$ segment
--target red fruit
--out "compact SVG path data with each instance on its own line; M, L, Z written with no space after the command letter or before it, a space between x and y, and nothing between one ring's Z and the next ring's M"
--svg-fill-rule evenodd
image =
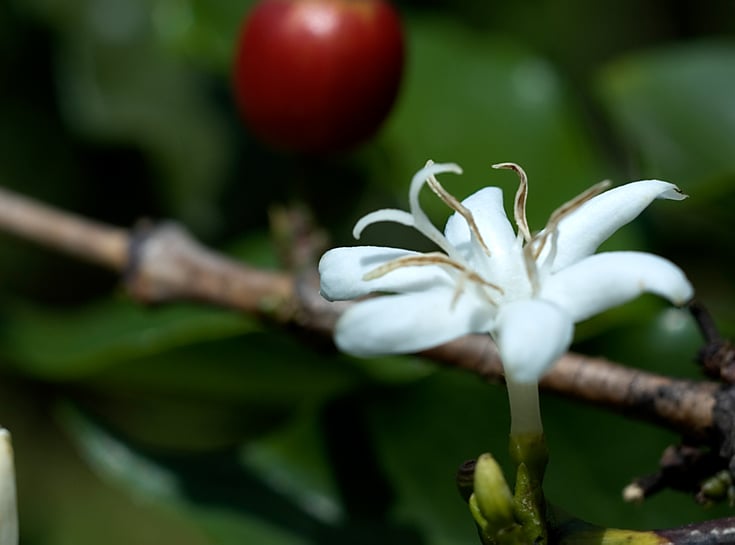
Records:
M275 148L302 152L323 153L348 149L370 137L389 113L397 94L402 73L404 53L402 28L399 17L387 0L261 0L250 13L241 30L234 70L234 84L237 101L246 123L257 136Z

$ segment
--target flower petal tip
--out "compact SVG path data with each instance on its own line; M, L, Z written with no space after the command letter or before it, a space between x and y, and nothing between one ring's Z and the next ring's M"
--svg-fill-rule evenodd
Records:
M656 197L657 199L678 200L676 201L683 200L689 197L689 195L685 193L675 184L661 180L656 179L642 180L641 183L651 183L651 182L659 184L664 187Z
M672 184L672 188L668 191L662 195L662 198L673 200L684 200L690 197L685 193L677 186Z

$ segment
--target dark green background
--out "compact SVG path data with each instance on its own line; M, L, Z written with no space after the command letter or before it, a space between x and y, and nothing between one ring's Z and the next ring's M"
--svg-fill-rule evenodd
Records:
M263 149L240 124L230 95L229 70L238 24L251 2L227 0L0 0L0 184L82 215L128 227L141 217L178 219L207 244L259 266L279 266L268 240L267 208L274 204L306 202L337 244L351 244L350 227L361 214L380 206L405 206L409 177L428 159L460 162L466 175L446 179L448 189L462 198L483 185L501 185L509 196L516 190L513 175L489 169L497 161L522 163L530 177L529 213L536 230L555 207L597 181L658 177L677 183L691 198L681 203L657 202L607 246L652 250L681 264L727 334L735 332L734 289L729 263L735 244L735 4L730 1L700 2L637 0L489 2L482 0L401 2L410 56L398 105L376 138L350 155L318 159L288 156ZM0 234L0 422L14 432L23 545L256 544L260 545L345 544L458 545L477 543L471 520L454 488L453 473L462 461L490 450L505 463L508 418L504 389L414 358L356 361L234 313L185 305L144 309L125 299L116 276ZM576 514L599 524L640 528L670 526L727 514L727 507L705 510L684 495L666 492L638 507L622 503L620 490L632 477L654 470L661 450L676 439L671 433L547 395L542 401L552 458L547 481L548 498ZM674 376L698 377L693 359L700 342L690 318L649 296L578 326L577 349ZM366 233L367 242L400 244L411 239L404 230L380 227ZM440 224L448 212L428 197L425 207Z

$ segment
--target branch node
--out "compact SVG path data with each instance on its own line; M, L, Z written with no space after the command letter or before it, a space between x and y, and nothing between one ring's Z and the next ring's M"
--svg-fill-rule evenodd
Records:
M730 384L735 383L735 346L729 341L722 337L710 313L701 302L694 300L688 306L689 310L696 322L705 341L705 345L698 351L697 360L706 375L726 382Z

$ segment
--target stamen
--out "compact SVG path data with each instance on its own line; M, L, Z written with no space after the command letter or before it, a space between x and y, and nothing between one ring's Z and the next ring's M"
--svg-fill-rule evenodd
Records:
M458 279L452 299L450 303L450 310L454 309L456 305L464 291L466 282L469 278L463 274ZM484 298L489 305L498 307L498 302L493 299L487 292L485 289L479 290L480 296Z
M384 222L393 222L409 226L414 226L414 219L412 215L405 211L397 209L381 209L368 213L357 221L353 229L353 238L359 239L364 229L373 223Z
M435 265L446 266L461 272L464 277L476 283L495 290L501 295L505 293L501 287L486 280L470 269L446 255L438 252L434 252L423 254L406 256L392 260L374 269L363 276L363 280L367 281L379 278L401 267Z
M610 180L605 180L594 185L564 204L559 207L551 214L547 227L550 225L556 226L565 216L577 209L582 205L607 189L611 184Z
M530 242L532 237L527 220L526 209L526 205L528 190L528 179L526 173L518 164L510 163L500 163L492 165L492 168L499 169L509 169L515 171L519 178L519 186L515 196L514 205L514 217L519 231L523 237L526 243Z
M534 246L534 259L538 258L543 250L549 237L552 237L552 254L555 250L555 243L558 225L567 216L579 208L585 203L601 193L611 185L611 182L606 180L596 184L562 205L552 213L544 230L535 237Z
M476 238L478 242L488 257L491 253L484 240L475 221L471 211L464 206L458 199L448 192L443 187L433 174L427 179L427 183L433 192L449 207L461 215L467 223L469 228Z
M523 251L524 264L527 272L527 276L531 284L532 295L538 295L540 288L540 284L537 260L537 255L535 255L534 251L535 244L532 243L524 246Z
M456 285L455 291L454 291L452 299L450 303L450 310L454 310L455 307L461 296L464 291L465 283L465 277L461 275Z

